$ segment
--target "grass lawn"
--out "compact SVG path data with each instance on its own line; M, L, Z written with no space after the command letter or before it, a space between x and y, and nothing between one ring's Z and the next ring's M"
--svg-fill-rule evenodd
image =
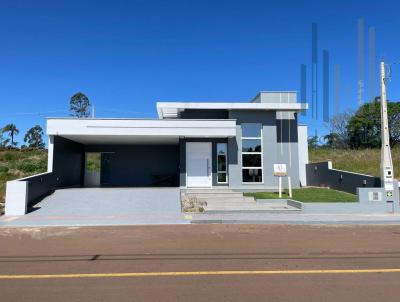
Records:
M5 197L5 188L7 180L12 180L44 172L47 170L47 150L0 150L0 216L3 210L1 205L4 201Z
M309 149L309 158L310 162L319 162L331 159L333 164L333 168L347 171L354 172L376 176L380 176L379 166L380 168L380 149L349 150L318 149L314 150ZM392 148L392 158L393 160L395 177L400 179L400 147Z
M303 202L356 202L357 200L356 195L351 194L331 189L323 188L303 188L301 189L293 189L293 195L292 199ZM279 194L276 192L254 192L250 193L244 193L245 196L252 196L258 199L279 199ZM289 198L289 197L286 191L282 196L284 199Z

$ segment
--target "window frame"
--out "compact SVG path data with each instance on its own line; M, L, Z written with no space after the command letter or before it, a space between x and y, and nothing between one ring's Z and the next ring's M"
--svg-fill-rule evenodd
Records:
M228 176L228 144L224 142L218 142L216 145L216 156L217 170L217 174L216 176L217 180L217 184L227 184L229 183ZM220 171L219 168L218 157L219 159L218 149L218 145L225 145L225 167L226 167L225 171ZM226 176L226 181L224 182L220 182L219 179L219 174L225 174Z
M241 152L241 180L242 184L246 185L247 184L264 184L264 171L263 154L264 150L263 141L263 127L262 123L241 123L244 124L259 124L261 125L260 132L260 137L246 137L242 135L241 140L241 144L240 148ZM250 170L253 169L257 169L257 170L261 169L261 175L262 181L260 182L247 182L243 181L243 170ZM243 167L243 155L248 155L246 154L251 155L257 155L257 154L261 156L261 166L259 167ZM243 140L260 140L261 142L261 152L243 152Z

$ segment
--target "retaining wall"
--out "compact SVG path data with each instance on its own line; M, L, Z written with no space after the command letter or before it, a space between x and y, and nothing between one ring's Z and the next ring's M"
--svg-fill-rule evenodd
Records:
M326 162L314 163L310 163L306 165L307 186L328 187L337 190L347 192L353 194L357 194L357 187L380 187L380 178L378 177L362 174L345 171L334 169L332 169L332 161L328 161Z

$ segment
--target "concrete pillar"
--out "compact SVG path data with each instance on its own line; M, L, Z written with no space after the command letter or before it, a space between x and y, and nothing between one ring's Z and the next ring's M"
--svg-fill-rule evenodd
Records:
M27 205L28 185L28 181L21 181L15 180L17 181L8 181L6 185L6 191L5 214L6 216L23 215L27 214Z

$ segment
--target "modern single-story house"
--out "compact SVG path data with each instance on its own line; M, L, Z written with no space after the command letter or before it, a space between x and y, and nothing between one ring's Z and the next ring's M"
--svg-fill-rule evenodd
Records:
M298 123L298 112L307 109L307 104L297 102L296 92L260 92L249 102L157 102L158 119L74 118L48 118L47 123L47 133L49 137L48 154L48 172L43 174L16 181L9 182L7 186L6 214L25 214L27 205L47 193L58 188L103 186L112 187L175 186L182 188L206 188L227 187L237 191L277 189L278 181L273 172L274 164L286 164L294 189L306 184L305 166L308 160L307 137L307 127Z

